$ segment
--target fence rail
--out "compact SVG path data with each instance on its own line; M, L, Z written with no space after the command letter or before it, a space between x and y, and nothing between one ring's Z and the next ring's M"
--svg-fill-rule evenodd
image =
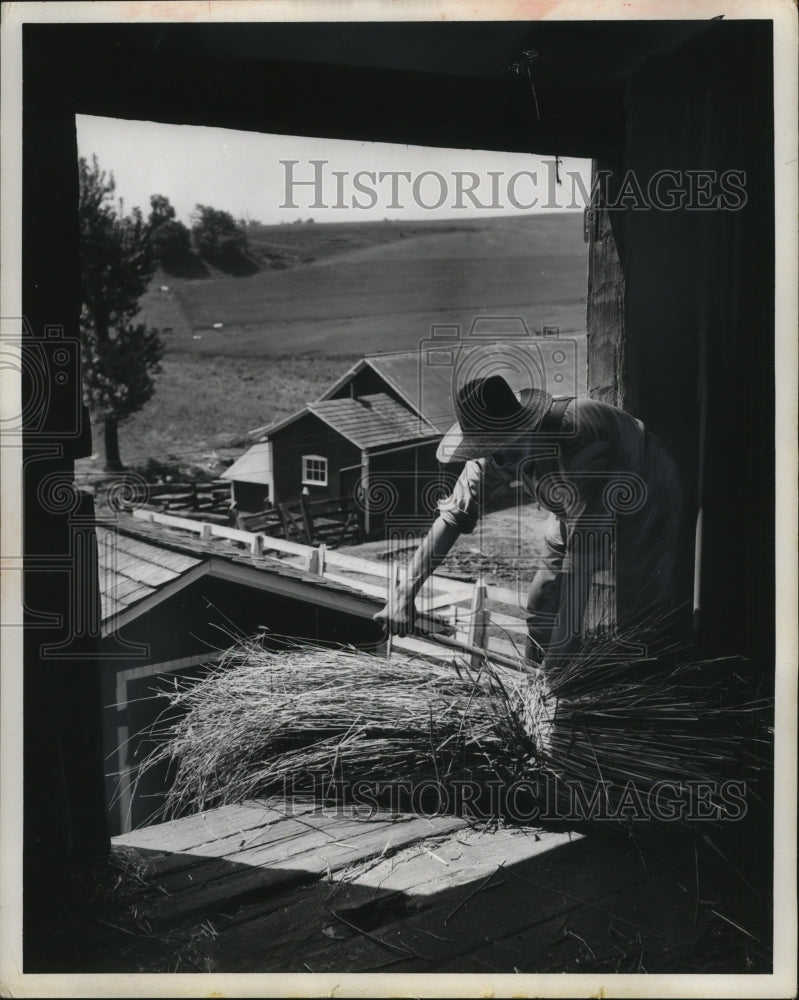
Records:
M481 576L474 584L437 575L429 577L417 600L418 622L430 632L441 631L442 627L451 630L451 640L474 660L477 650L485 650L489 658L495 653L502 659L520 659L527 627L522 619L490 609L487 605L491 602L520 607L519 595L514 590L485 584ZM276 553L290 565L323 577L332 583L343 585L368 597L387 600L390 584L396 585L403 568L398 562L381 563L330 549L323 543L317 546L270 535L145 509L137 509L132 512L135 519L192 533L205 541L216 539L233 541L245 545L254 557Z

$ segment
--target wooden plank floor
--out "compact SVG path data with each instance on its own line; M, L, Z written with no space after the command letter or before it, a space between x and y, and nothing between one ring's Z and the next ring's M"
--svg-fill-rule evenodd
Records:
M271 972L522 972L565 971L646 972L747 971L766 960L748 900L733 880L699 881L696 866L643 849L632 838L470 823L464 818L381 813L367 818L352 810L323 810L309 803L272 801L230 806L116 837L111 865L117 889L110 897L73 911L73 919L54 929L38 951L31 971L142 972L168 971Z

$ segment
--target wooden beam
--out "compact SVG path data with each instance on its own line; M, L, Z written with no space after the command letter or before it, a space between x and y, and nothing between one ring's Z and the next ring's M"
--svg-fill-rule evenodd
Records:
M365 450L361 452L362 460L362 475L361 480L362 494L364 498L363 504L364 516L364 534L368 539L370 532L371 524L369 498L369 454Z
M490 615L485 607L486 591L482 574L480 574L473 590L467 643L474 650L471 654L471 665L475 667L479 666L481 656L486 644L487 628Z
M424 594L420 595L421 605L424 611L428 612L445 608L471 598L474 588L474 584L464 584L451 590L446 590L437 594Z
M209 562L211 576L303 601L322 607L363 618L372 618L375 612L374 603L352 590L347 591L313 583L311 576L290 576L213 557Z

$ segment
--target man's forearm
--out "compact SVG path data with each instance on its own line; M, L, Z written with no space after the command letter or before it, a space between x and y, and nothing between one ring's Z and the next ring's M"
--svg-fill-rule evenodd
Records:
M415 598L426 580L443 561L460 534L459 530L440 517L438 517L416 551L409 566L403 588L407 596L411 599Z

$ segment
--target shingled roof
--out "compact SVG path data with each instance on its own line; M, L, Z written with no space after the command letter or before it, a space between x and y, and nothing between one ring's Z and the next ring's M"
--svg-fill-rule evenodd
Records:
M364 449L437 436L435 429L407 408L384 393L377 393L353 399L348 397L318 401L308 405L308 410L358 447Z
M554 374L559 365L550 363L549 356L564 345L558 337L533 336L519 317L479 317L474 323L467 338L447 337L430 338L413 351L394 351L364 356L322 394L322 401L342 397L348 390L350 382L366 368L372 369L405 404L441 434L445 434L456 420L453 393L454 386L467 379L491 373L503 375L515 390L542 384L550 368ZM550 388L550 391L562 392L572 388L570 382L560 388Z
M101 611L103 623L156 593L201 565L203 559L193 557L185 553L170 551L157 544L153 544L98 525L97 534L100 580Z
M416 412L440 434L444 434L455 421L454 406L452 400L452 364L433 365L421 363L419 351L399 351L365 356L322 395L322 399L326 400L339 394L351 378L366 367L372 368L391 389L395 391L412 410Z
M574 341L553 336L533 336L519 317L481 317L474 321L469 337L431 337L416 350L386 352L364 356L339 377L319 398L301 411L273 424L253 429L249 433L264 440L309 412L314 413L357 445L366 447L445 434L456 420L452 389L466 379L490 373L502 375L515 390L544 385L553 393L576 392L576 362ZM384 400L373 409L407 431L385 437L378 419L370 420L365 413L352 407L362 400ZM374 372L388 391L351 399L353 383L365 369ZM561 384L560 368L566 371L567 381ZM366 439L376 435L368 444L362 444L358 432ZM565 360L554 360L559 352ZM334 402L338 408L326 408Z
M434 439L441 435L433 426L414 412L385 393L374 393L352 398L348 396L335 399L324 399L309 403L300 411L280 421L260 430L266 439L311 413L337 432L362 450L392 444Z

